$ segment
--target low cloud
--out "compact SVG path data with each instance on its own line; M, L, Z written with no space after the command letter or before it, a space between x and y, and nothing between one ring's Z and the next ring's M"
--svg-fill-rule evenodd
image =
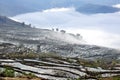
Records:
M115 4L117 5L113 5L113 7L118 8L120 8L120 4Z
M97 45L107 47L115 48L120 49L120 41L119 43L120 39L120 35L119 34L109 33L99 30L95 30L91 29L93 30L89 29L76 29L78 30L74 29L70 29L72 30L68 30L69 32L76 33L80 33L83 37L83 39L88 43L86 44Z
M120 26L120 12L114 13L101 14L97 14L87 15L79 13L73 8L54 8L56 9L52 9L46 10L42 12L37 12L24 14L13 17L13 19L16 19L22 22L30 23L35 26L41 28L47 28L49 29L54 28L58 28L67 30L69 32L76 33L80 33L86 41L87 43L92 44L103 46L115 48L119 48L120 50Z

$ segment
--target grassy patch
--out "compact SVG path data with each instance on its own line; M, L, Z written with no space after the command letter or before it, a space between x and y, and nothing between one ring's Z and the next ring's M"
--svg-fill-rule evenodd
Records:
M30 79L37 78L37 76L32 73L23 73L25 76L26 77Z
M1 76L6 77L14 77L15 73L15 71L11 68L7 67L7 69L6 67L4 71L0 73Z
M97 80L120 80L120 76L116 76L112 77L104 78L100 78Z

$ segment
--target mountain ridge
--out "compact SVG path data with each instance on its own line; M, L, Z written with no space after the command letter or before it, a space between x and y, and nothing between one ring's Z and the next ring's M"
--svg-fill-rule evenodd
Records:
M96 12L93 12L96 10L100 12L98 13L105 13L105 12L101 10L104 9L104 7L107 13L111 13L111 11L112 9L112 12L116 12L120 9L116 8L113 8L112 5L114 4L108 5L103 4L105 3L101 4L98 4L98 2L94 0L92 4L90 1L86 0L87 1L79 0L75 0L77 1L71 0L61 0L63 1L53 0L40 1L38 2L37 0L35 1L31 0L33 1L25 0L11 0L13 1L7 0L1 0L0 3L0 15L7 16L13 16L26 13L40 11L53 8L69 7L74 7L79 10L76 11L80 12L83 12L83 11L87 13L89 13L89 9L87 12L83 10L81 11L80 8L82 8L82 10L85 6L90 9L91 8L93 8L94 11L92 12L91 10L92 15L93 14ZM95 9L95 7L102 7L102 9L98 8L100 9ZM87 4L91 4L91 6L88 5L87 7ZM107 1L104 2L107 4ZM101 1L100 1L101 3L103 2ZM118 1L117 3L119 3ZM112 1L111 2L112 4ZM9 4L10 3L12 4ZM83 7L80 7L81 6Z

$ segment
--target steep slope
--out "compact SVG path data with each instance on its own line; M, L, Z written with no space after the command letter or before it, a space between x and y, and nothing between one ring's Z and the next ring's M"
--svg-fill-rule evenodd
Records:
M43 52L47 53L50 52L57 53L59 55L69 57L78 57L88 59L94 59L101 58L109 60L107 61L114 59L118 59L120 56L120 51L113 49L102 47L91 45L83 44L85 43L83 39L82 40L82 36L78 35L76 35L67 33L66 34L64 30L59 31L59 30L56 31L44 29L39 29L29 27L31 26L24 25L26 24L16 22L9 19L8 18L0 17L0 42L15 43L13 44L19 45L17 44L22 44L29 48L31 48L35 50L39 53L39 52ZM6 21L4 24L3 20L7 20Z
M1 38L5 39L6 37L6 39L13 40L13 42L15 41L24 43L24 41L27 45L27 43L30 44L28 43L33 44L31 43L36 44L40 43L40 41L44 41L45 39L45 42L56 42L57 44L57 40L59 44L59 42L68 43L82 43L83 41L82 42L82 37L79 35L77 35L66 33L66 31L62 30L58 31L60 30L52 31L54 30L40 29L32 28L31 25L25 25L25 23L22 23L16 22L6 17L1 16L0 19L0 24Z
M10 27L12 28L15 27L13 28L20 27L31 27L29 26L24 24L24 22L22 23L17 22L10 19L5 16L0 16L0 25L1 29L4 28L8 29L6 28Z

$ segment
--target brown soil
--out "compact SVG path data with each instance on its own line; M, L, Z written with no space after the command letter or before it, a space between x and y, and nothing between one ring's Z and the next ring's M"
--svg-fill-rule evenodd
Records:
M45 79L35 78L31 79L27 78L22 78L16 77L16 78L4 77L0 77L0 80L43 80Z

